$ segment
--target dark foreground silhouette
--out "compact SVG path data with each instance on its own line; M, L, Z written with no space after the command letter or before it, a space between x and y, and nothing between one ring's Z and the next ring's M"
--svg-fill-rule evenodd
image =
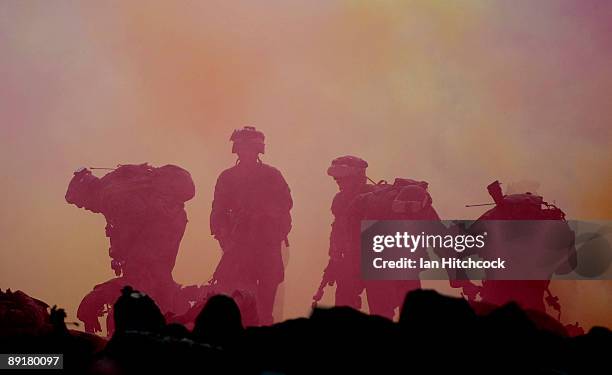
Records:
M570 337L561 325L551 323L547 330L541 320L546 318L525 311L513 303L497 308L484 309L477 314L466 300L441 295L431 290L415 290L406 296L398 324L381 316L368 315L349 307L315 308L310 317L289 320L269 326L244 328L239 308L232 298L222 295L211 297L201 311L191 332L178 323L167 324L160 309L149 296L126 286L114 306L115 332L109 342L94 335L67 329L63 310L53 307L49 312L48 305L21 292L0 292L0 353L64 353L64 373L93 374L223 374L366 373L483 373L576 374L609 373L612 333L608 328L595 327L586 334Z

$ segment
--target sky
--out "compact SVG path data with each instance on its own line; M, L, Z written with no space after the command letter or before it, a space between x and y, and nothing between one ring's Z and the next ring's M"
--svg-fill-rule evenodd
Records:
M326 262L331 218L330 204L337 187L325 172L331 160L339 155L356 154L369 162L368 175L375 180L405 177L428 181L435 208L443 218L477 218L483 208L465 208L465 204L490 202L485 186L496 178L507 186L537 183L539 193L562 208L571 219L599 220L612 218L612 105L612 3L605 1L319 1L114 1L96 2L4 0L0 4L0 286L20 290L67 309L69 320L74 320L79 301L95 285L112 277L103 217L67 204L63 198L73 171L80 166L101 167L147 162L153 165L178 164L192 173L197 196L186 204L189 221L173 274L184 285L208 281L222 253L207 229L213 190L218 173L234 164L229 137L233 129L249 124L265 132L267 147L263 160L281 170L291 188L295 203L284 294L277 317L288 318L307 315ZM564 322L612 326L612 282L555 282L551 289L562 299ZM425 286L456 294L441 282L427 282ZM328 290L323 302L332 303L333 290Z

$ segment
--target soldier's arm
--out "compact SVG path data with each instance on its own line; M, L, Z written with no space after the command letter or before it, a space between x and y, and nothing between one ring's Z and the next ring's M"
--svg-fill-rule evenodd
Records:
M278 172L277 177L278 180L276 185L278 186L277 190L278 196L279 208L284 211L289 212L293 206L293 202L290 188L288 184L280 172Z
M339 221L335 218L331 225L331 230L329 240L329 248L328 252L329 258L328 263L323 273L322 280L316 295L313 297L317 302L323 296L323 288L327 285L332 285L336 278L336 274L338 266L342 261L342 250L340 234L341 233Z
M210 218L210 226L211 234L215 236L218 239L226 235L227 230L229 223L229 196L227 178L224 172L218 178L215 187Z
M277 179L277 183L275 184L277 187L276 191L277 195L277 209L280 214L281 218L281 237L285 240L291 230L292 226L292 220L290 212L293 206L293 202L289 186L284 178L280 172L281 171L276 171Z
M335 219L331 226L331 231L329 241L329 250L328 252L330 259L338 259L342 258L342 246L339 245L340 239L340 234L339 223Z

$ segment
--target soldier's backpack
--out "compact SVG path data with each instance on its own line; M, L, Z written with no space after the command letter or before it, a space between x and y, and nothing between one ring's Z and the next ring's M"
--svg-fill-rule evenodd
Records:
M195 187L190 174L184 169L174 165L166 165L158 168L145 164L135 165L121 165L114 171L105 175L101 180L102 186L101 197L134 192L159 195L168 200L183 203L191 199L195 196Z
M420 181L404 178L396 178L392 184L383 181L373 186L372 191L360 195L355 202L355 213L363 219L378 220L440 220L432 205L432 199L428 191L428 183L424 181Z
M160 193L166 196L170 196L179 201L185 202L191 199L195 196L195 186L189 172L184 169L174 165L165 165L154 170L153 179L153 184Z
M565 220L565 213L558 207L543 200L543 197L529 192L519 194L503 195L499 181L495 181L486 187L494 201L496 206L483 214L479 219L490 220Z

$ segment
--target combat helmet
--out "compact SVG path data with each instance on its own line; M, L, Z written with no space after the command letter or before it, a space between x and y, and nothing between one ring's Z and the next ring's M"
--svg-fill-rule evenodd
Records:
M67 202L84 208L93 212L99 212L99 195L101 184L100 179L92 174L92 173L88 168L81 167L75 171L71 180L65 196Z
M239 147L243 145L247 145L254 146L259 153L264 154L265 152L265 135L254 127L252 126L245 126L241 129L235 129L230 137L230 141L233 142L232 153L237 153Z
M352 176L365 177L365 173L368 163L364 160L358 157L354 156L347 155L336 158L332 160L331 165L327 170L327 174L335 178L349 177Z

